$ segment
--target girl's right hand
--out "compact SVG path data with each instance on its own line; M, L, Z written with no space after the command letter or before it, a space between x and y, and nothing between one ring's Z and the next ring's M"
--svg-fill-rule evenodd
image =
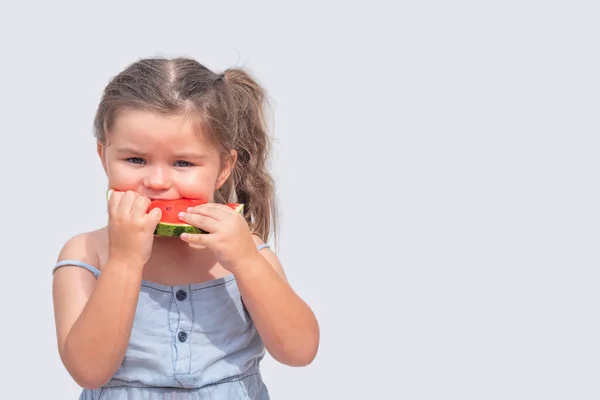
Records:
M143 267L149 259L152 248L154 231L161 217L161 209L155 208L149 214L147 211L150 204L150 199L140 195L133 191L121 192L109 191L108 210L109 217L108 226L109 248L109 257L127 263L137 264Z

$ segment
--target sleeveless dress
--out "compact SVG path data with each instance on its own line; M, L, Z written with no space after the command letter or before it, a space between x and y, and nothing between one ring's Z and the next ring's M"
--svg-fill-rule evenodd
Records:
M123 362L111 380L102 387L92 390L83 388L79 400L151 400L248 399L269 400L269 394L261 376L259 365L265 354L265 348L250 316L244 306L234 277L230 275L198 284L175 286L168 286L146 281L142 282L130 339ZM53 271L66 265L86 268L98 278L100 271L93 266L77 260L62 260L55 265ZM269 244L261 244L258 249L267 248Z

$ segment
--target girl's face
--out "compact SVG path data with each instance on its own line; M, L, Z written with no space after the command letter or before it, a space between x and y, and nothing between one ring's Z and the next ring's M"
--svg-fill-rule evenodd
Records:
M235 152L223 162L218 150L201 130L200 125L187 116L164 116L142 111L126 111L119 116L112 131L107 135L107 146L98 144L98 151L108 178L109 187L118 191L132 190L151 199L173 199L184 198L203 199L207 201L214 201L214 193L227 179L235 162Z

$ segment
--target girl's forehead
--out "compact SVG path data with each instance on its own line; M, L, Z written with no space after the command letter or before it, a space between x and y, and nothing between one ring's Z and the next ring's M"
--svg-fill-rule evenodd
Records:
M210 141L203 129L199 119L190 117L189 115L164 115L143 111L130 111L128 110L120 115L116 120L110 136L113 143L134 142L137 144L151 146L178 145L200 147L205 147L210 145Z

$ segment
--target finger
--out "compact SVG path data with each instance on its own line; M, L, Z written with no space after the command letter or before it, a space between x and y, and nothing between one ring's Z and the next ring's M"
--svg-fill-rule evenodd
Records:
M138 196L135 192L131 191L127 191L122 198L119 205L117 209L118 212L130 214L134 203Z
M180 236L181 239L191 245L201 247L211 248L212 243L213 239L213 234L198 234L182 233Z
M114 215L116 212L123 196L124 194L123 192L115 191L111 191L111 195L110 195L108 204L109 212L110 215Z
M229 213L224 209L218 206L221 205L215 204L204 204L193 207L187 211L190 213L206 216L220 221L221 220L227 218Z
M132 208L132 215L139 218L147 214L148 208L150 204L150 199L144 196L138 196L135 200L133 205Z
M215 204L211 204L210 206L220 210L224 212L223 213L230 215L236 215L240 213L237 211L228 204L224 204L216 203Z
M220 222L209 216L183 212L179 214L179 218L183 221L191 225L204 230L208 232L216 232L218 229L219 223Z
M161 218L162 218L162 210L159 208L154 208L148 213L146 217L149 224L154 227L159 223Z

